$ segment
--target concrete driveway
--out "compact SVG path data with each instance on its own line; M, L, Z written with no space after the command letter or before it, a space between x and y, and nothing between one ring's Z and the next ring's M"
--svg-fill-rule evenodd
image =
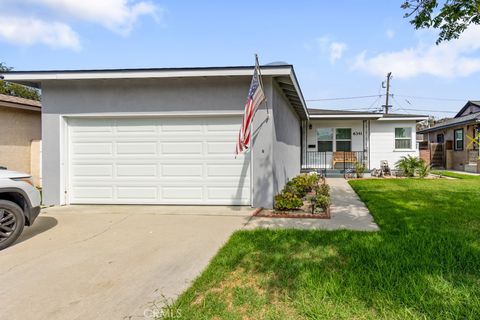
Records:
M163 304L164 300L173 298L187 288L189 284L206 266L211 258L234 231L243 227L248 221L252 209L247 207L123 206L65 206L45 209L32 227L26 229L15 245L0 252L0 314L3 319L144 319L155 309L151 303Z

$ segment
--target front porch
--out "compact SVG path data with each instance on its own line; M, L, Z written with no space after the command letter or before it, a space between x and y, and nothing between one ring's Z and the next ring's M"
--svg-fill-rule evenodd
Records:
M366 171L369 171L368 158L368 153L365 151L341 151L329 152L307 151L303 160L302 167L302 171L315 171L320 173L327 177L345 176L348 172L355 172L356 164L362 164Z
M326 120L313 120L305 124L303 134L302 171L316 171L321 173L326 176L344 176L350 172L354 172L357 165L362 165L366 170L370 170L369 157L369 120L333 120L330 119Z

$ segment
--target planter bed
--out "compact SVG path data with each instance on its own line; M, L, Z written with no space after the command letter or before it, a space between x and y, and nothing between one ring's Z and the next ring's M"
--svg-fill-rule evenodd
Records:
M289 218L312 219L330 219L331 217L330 211L330 207L323 212L314 214L306 212L302 210L292 211L280 211L263 209L255 212L253 216L257 217L278 218Z

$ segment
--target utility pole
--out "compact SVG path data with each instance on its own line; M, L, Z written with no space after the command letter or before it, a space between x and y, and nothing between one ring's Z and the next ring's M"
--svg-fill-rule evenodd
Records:
M390 89L390 85L391 73L390 71L387 75L386 86L386 103L384 107L385 109L385 114L388 114L390 106L389 103Z

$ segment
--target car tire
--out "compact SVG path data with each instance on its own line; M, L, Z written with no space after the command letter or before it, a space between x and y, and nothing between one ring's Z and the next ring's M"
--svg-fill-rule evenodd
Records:
M25 223L25 218L23 210L15 203L10 201L4 200L0 200L0 250L7 248L15 242L23 231Z

